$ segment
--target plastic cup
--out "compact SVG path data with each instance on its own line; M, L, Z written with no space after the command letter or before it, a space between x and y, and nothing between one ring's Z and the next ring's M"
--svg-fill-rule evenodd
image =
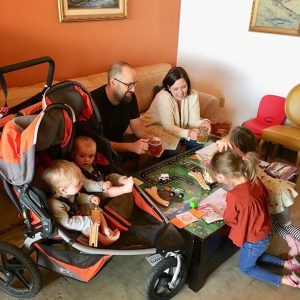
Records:
M153 156L154 157L159 157L161 154L163 150L162 144L162 140L158 137L152 137L148 142L148 151L149 155Z
M200 126L199 131L197 138L197 142L201 144L203 144L207 141L208 137L208 129L205 127L201 127Z

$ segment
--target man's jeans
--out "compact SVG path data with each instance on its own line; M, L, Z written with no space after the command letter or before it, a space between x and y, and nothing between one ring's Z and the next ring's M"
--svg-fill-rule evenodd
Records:
M268 235L268 236L257 242L245 242L243 246L240 250L240 258L239 265L240 271L248 275L249 276L257 279L274 285L278 287L280 286L282 278L283 277L266 269L262 267L257 265L257 263L261 262L278 266L283 267L284 263L284 260L278 257L264 253L267 249L272 238Z

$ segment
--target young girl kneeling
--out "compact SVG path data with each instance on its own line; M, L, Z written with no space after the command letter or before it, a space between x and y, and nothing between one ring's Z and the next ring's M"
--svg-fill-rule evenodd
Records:
M295 271L295 267L291 268L291 263L275 256L265 253L271 241L271 224L267 206L268 192L259 177L256 176L257 157L254 153L250 152L242 156L238 153L232 150L216 153L211 160L210 169L213 177L220 183L227 186L228 192L226 198L227 205L224 214L224 220L231 228L229 237L240 249L240 256L239 267L241 271L249 276L277 286L283 284L300 288L300 278L293 272L289 275L282 276L260 266L258 262L276 265L291 271Z

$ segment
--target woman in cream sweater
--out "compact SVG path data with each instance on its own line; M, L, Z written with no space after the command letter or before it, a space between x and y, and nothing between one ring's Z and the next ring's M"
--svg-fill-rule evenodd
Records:
M195 90L191 89L190 81L187 73L182 67L172 67L163 80L163 88L155 97L151 105L142 118L149 132L155 136L161 137L165 151L162 157L165 158L178 154L180 142L181 139L186 145L187 149L194 148L197 144L197 136L199 131L199 127L206 127L210 133L211 128L209 119L200 119L200 110L198 94Z

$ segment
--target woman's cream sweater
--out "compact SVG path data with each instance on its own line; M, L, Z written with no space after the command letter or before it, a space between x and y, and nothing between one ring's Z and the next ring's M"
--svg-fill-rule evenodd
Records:
M186 96L181 102L179 113L179 107L177 101L168 91L161 90L155 97L150 107L142 117L142 119L150 133L154 135L162 138L164 149L169 150L175 150L181 138L187 138L188 136L189 129L198 128L202 121L200 118L200 110L198 94L195 90L191 90L190 95Z

